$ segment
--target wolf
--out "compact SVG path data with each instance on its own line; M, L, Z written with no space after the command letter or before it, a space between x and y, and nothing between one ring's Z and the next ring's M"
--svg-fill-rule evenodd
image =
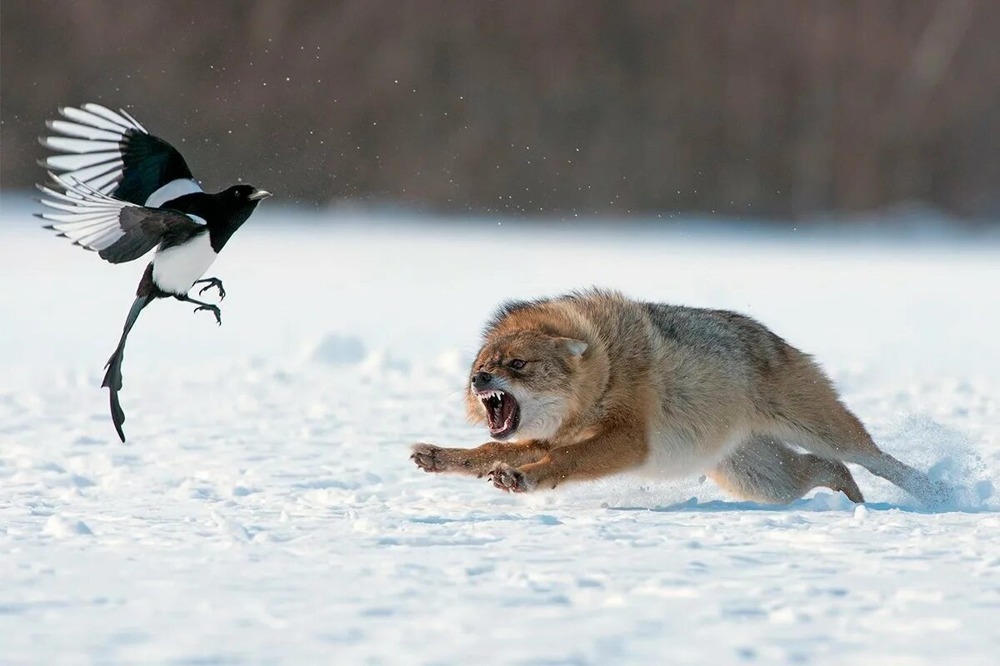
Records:
M841 492L856 504L865 500L846 463L857 464L886 479L930 506L944 502L946 490L918 471L878 448L860 420L841 402L832 383L815 361L754 319L734 312L632 300L617 292L593 289L540 300L509 302L501 306L485 328L482 345L472 365L465 401L470 421L486 426L493 440L475 448L446 448L424 442L413 445L411 458L422 470L485 477L497 488L511 492L528 492L632 471L667 479L703 473L736 498L764 503L789 503L818 486Z

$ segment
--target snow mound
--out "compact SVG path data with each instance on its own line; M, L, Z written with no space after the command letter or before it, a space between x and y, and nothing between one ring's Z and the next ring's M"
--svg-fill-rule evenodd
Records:
M42 532L44 534L58 538L64 538L81 535L88 536L93 534L90 528L82 521L68 518L54 514L48 518Z
M336 333L327 333L315 347L309 356L310 360L322 364L334 366L350 366L360 364L366 359L367 353L365 346L360 338Z
M371 352L360 366L365 374L371 377L382 377L389 373L394 373L404 375L410 374L411 366L409 361L392 354L387 350L383 349L379 349Z
M379 375L387 372L408 373L411 367L409 361L391 353L387 349L381 348L369 349L360 337L330 331L306 354L306 361L327 367L358 368L364 376Z

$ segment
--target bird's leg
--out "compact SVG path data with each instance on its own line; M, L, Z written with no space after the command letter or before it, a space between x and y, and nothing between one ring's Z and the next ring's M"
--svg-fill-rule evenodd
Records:
M214 287L218 290L220 301L225 299L226 292L220 279L213 277L204 279L196 280L193 284L198 284L207 283L206 286L200 289L199 296L207 290Z
M218 325L221 325L221 310L215 305L193 299L186 295L173 294L174 298L180 301L192 303L198 305L194 312L205 310L211 311L215 316Z

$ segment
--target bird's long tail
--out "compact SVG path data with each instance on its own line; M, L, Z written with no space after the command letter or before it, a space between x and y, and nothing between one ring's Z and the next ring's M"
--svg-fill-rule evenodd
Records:
M142 310L152 299L148 296L137 296L132 305L125 323L121 337L118 345L106 364L106 373L101 386L109 388L111 414L115 428L122 442L126 440L122 427L125 417L119 401L118 394L122 387L122 380L121 367L124 355L124 349L127 337L130 331Z

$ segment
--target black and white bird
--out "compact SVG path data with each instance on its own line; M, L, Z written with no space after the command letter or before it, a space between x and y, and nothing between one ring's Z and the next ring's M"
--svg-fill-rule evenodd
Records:
M221 326L221 312L218 306L191 298L187 292L197 284L204 284L198 295L214 286L222 300L226 293L218 277L202 278L216 256L269 192L242 183L215 194L203 192L180 153L167 142L151 134L125 110L116 112L93 103L59 109L62 118L46 122L52 135L39 138L42 145L57 153L40 162L49 171L50 183L38 186L45 196L39 201L51 209L38 216L52 223L46 226L112 263L132 262L156 248L140 282L119 343L107 364L102 386L109 388L111 413L116 430L123 443L126 439L122 427L125 417L117 395L122 386L121 367L126 339L142 309L155 299L170 297L197 305L194 311L209 310Z

